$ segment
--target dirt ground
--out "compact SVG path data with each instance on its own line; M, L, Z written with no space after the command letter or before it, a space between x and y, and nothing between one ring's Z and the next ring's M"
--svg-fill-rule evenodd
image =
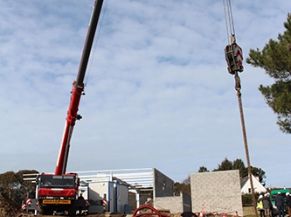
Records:
M252 207L243 207L243 209L244 217L255 217L256 216L254 212L254 208Z
M243 207L243 209L244 217L255 217L255 213L254 212L253 207ZM124 215L118 214L101 214L97 215L87 215L87 217L124 217ZM21 214L17 215L17 217L33 217L33 215L24 214ZM178 217L181 215L170 215L173 217ZM0 217L7 217L3 215L1 215L2 214L4 214L0 212L0 215ZM52 217L58 217L56 216L51 216ZM46 216L46 217L50 217L50 216ZM128 214L127 216L129 216Z

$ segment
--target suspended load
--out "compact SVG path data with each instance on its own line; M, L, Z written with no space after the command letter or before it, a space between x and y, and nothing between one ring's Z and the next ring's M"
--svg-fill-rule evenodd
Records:
M243 70L243 66L242 64L243 60L243 56L241 47L234 41L233 42L225 47L225 57L227 62L229 74L235 74L235 72L242 72Z
M242 72L243 70L243 66L242 64L243 60L243 56L241 47L236 43L235 31L233 18L231 6L231 1L229 0L224 0L224 5L225 17L227 34L228 40L228 44L225 48L225 56L228 67L228 72L233 75L234 75L238 72Z

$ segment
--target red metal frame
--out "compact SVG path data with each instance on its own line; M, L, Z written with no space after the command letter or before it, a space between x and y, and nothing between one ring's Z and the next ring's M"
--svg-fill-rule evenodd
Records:
M168 217L170 216L160 212L156 209L150 205L146 205L148 204L144 205L143 205L137 208L134 212L132 217L149 217L153 216L162 217Z

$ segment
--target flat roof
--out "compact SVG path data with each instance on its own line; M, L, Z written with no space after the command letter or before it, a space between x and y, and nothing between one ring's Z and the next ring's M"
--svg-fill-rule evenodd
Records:
M78 171L77 173L82 181L90 182L103 181L113 181L115 177L127 183L136 188L153 188L154 186L154 172L155 168L144 168L140 169L126 169L104 170L100 170L82 171Z

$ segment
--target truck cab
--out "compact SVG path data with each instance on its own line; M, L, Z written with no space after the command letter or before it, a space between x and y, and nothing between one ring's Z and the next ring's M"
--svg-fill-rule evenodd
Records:
M36 194L39 206L42 214L46 214L50 215L54 213L62 212L66 212L65 211L71 215L74 215L76 211L75 204L76 199L77 201L78 193L79 179L76 173L72 173L61 175L57 175L41 173L37 178L37 190Z

